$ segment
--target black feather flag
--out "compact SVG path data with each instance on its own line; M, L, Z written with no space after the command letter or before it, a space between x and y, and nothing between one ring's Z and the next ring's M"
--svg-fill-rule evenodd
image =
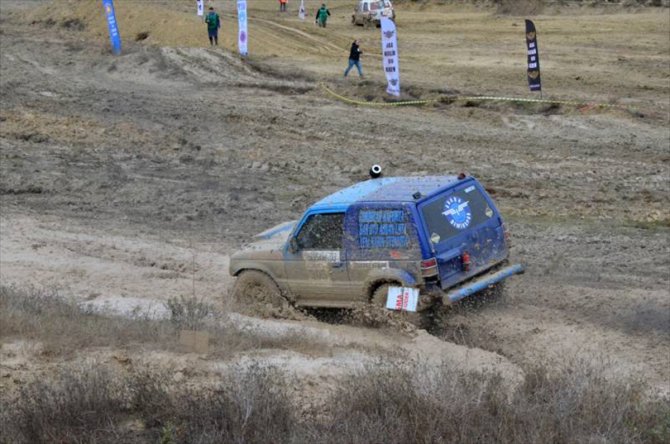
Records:
M528 54L528 65L527 74L530 91L541 91L540 65L539 56L539 51L537 43L536 29L534 23L530 20L525 20L526 32L526 39Z

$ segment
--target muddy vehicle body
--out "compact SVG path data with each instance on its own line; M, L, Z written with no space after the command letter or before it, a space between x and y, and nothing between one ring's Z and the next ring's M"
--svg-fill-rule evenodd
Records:
M451 303L500 283L510 276L524 271L521 265L508 265L508 233L501 217L491 198L475 178L461 175L453 176L379 178L361 182L330 195L309 207L299 220L283 223L256 236L257 241L231 257L230 274L238 277L234 292L241 298L251 287L272 293L280 292L297 306L350 308L354 303L369 302L385 306L388 289L393 286L419 289L418 312L439 303Z
M395 11L390 0L359 0L356 4L352 18L352 24L356 25L381 27L381 18L386 17L395 20Z

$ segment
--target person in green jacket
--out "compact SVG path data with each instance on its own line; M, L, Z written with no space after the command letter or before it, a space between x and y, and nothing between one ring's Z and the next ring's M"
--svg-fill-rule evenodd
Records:
M218 45L218 31L221 27L219 15L215 12L213 7L209 7L209 12L205 19L205 23L207 24L209 40L211 45Z
M325 2L317 12L316 15L316 23L321 27L326 27L327 20L330 15L329 11L326 7Z

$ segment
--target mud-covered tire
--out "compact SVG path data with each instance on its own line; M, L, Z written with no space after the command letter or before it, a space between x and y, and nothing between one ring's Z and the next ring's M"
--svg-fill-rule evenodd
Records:
M274 280L268 275L262 272L255 270L245 270L239 274L233 287L232 294L233 300L238 304L268 304L276 308L280 308L286 306L288 302L284 297L280 289Z
M374 305L382 308L386 306L388 288L392 285L388 284L382 284L373 291L370 302ZM395 283L396 286L400 284Z
M423 329L428 328L431 319L427 316L427 312L395 312L398 316L417 327ZM392 285L401 286L397 283L384 283L375 289L372 294L370 301L370 303L385 310L388 292L388 288Z

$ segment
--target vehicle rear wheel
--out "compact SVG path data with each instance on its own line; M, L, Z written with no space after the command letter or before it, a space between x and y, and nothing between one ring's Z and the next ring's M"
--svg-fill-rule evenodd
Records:
M428 327L430 323L430 319L427 315L427 311L422 312L396 312L396 314L404 320L414 325L419 328L424 329ZM386 305L389 287L394 286L401 286L401 284L394 282L390 283L385 283L376 288L372 294L371 303L376 306L386 310Z
M387 299L388 290L391 285L401 286L397 283L392 283L390 284L383 284L376 288L372 294L371 301L373 305L381 307L385 307Z
M284 310L289 308L288 300L283 295L281 290L274 280L268 274L255 270L245 270L239 274L233 288L232 293L233 299L238 306L245 307L254 306L265 311L269 310L272 315L280 313Z

